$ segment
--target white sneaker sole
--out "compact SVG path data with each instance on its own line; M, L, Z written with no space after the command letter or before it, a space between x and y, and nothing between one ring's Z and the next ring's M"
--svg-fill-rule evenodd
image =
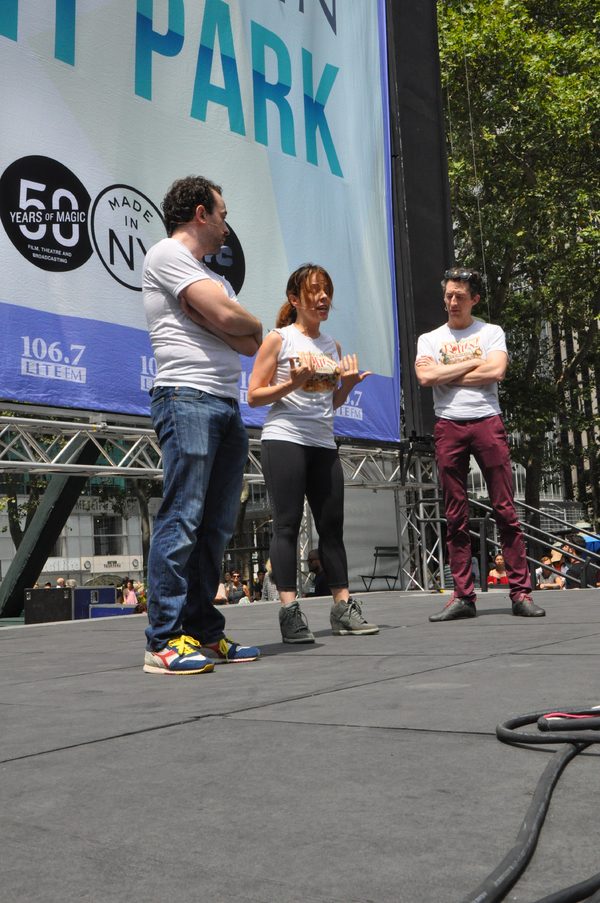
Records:
M374 635L379 633L379 627L371 627L363 629L354 629L338 628L332 626L332 634L340 636L353 635Z
M146 663L143 666L143 671L147 673L158 674L170 676L184 676L210 672L214 670L214 664L212 661L206 663L202 668L190 670L173 671L157 666Z
M311 644L315 642L314 637L310 638L301 638L297 639L282 637L282 642L290 644Z

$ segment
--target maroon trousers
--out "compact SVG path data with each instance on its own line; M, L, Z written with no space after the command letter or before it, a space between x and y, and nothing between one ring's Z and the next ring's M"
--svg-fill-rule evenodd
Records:
M522 592L530 593L531 585L523 536L518 520L514 503L512 471L506 434L501 417L497 415L474 421L455 421L437 418L434 432L437 464L447 517L447 542L450 558L450 566L455 585L454 595L474 602L476 598L473 585L471 540L469 532L469 510L467 492L467 479L470 454L474 456L485 479L499 532L512 599ZM482 574L480 579L485 580L487 575Z

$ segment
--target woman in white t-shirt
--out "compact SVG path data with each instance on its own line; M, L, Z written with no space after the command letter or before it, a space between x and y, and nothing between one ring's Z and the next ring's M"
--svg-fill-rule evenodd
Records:
M334 601L330 615L331 628L336 635L377 633L379 628L362 617L360 604L349 596L347 562L343 541L343 509L344 479L333 431L334 410L343 404L354 387L371 373L359 374L356 355L342 356L339 344L319 328L328 318L333 292L332 280L322 267L307 263L289 277L286 293L288 299L279 312L276 329L267 335L257 355L248 390L248 402L251 407L272 405L262 431L261 461L273 512L273 535L270 554L276 584L281 598L280 623L283 641L290 643L313 643L314 639L296 596L296 549L305 496L308 500L319 536L319 558L326 573Z

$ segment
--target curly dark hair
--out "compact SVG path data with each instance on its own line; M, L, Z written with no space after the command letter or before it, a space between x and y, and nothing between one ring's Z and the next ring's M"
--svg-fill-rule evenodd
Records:
M331 298L333 295L333 284L330 276L324 268L315 264L309 263L303 265L290 275L286 289L288 300L281 308L277 315L276 328L282 328L292 324L296 319L296 309L289 300L290 295L300 298L302 290L306 290L306 287L311 276L315 275L320 275L324 277L328 284Z
M473 298L477 295L483 295L483 283L481 275L478 271L463 267L455 267L446 271L441 284L444 291L445 292L448 281L458 281L467 283L471 297Z
M565 535L565 541L570 547L575 548L586 549L586 545L585 540L581 535L575 532L572 532Z
M190 222L194 217L196 209L199 205L203 205L208 213L212 213L215 202L214 192L221 195L223 190L220 186L205 178L197 176L189 176L182 179L176 180L169 189L161 205L165 216L165 223L168 236L171 237L177 226Z

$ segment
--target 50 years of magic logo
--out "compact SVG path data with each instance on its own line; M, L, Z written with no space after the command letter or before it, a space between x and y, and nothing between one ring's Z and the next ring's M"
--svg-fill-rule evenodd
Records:
M45 156L33 155L20 158L9 165L0 178L0 219L11 242L23 257L38 268L53 272L70 271L85 265L95 251L107 272L124 287L134 291L141 291L142 267L145 255L150 247L166 235L162 214L154 202L135 187L123 184L114 184L101 190L93 202L89 193L77 175L57 160ZM245 262L242 247L229 222L230 235L220 254L205 258L206 265L228 280L236 292L240 292L245 276Z

